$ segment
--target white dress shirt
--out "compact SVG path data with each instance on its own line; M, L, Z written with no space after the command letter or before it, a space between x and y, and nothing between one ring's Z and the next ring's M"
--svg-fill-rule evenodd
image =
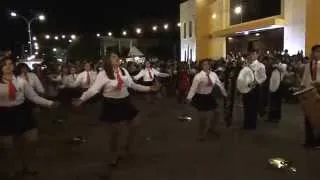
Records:
M82 72L77 76L76 81L75 81L68 86L75 88L76 87L80 87L84 89L88 89L89 88L93 85L95 80L96 80L97 76L97 73L94 71L84 71ZM90 83L88 84L88 73L89 75L90 80L89 81Z
M254 71L255 81L259 84L261 84L266 81L267 77L266 74L265 65L257 60L255 60L255 62L254 60L250 66L250 68Z
M222 82L219 79L219 78L215 72L210 71L209 75L209 79L207 73L203 71L202 71L198 73L197 73L194 78L190 89L188 94L187 99L190 100L193 98L196 93L198 94L202 94L206 95L211 93L215 84L216 86L217 84L221 91L224 96L227 96L227 93ZM209 82L210 79L212 84L211 86L208 86Z
M81 101L85 101L89 99L95 95L100 92L101 89L104 89L102 93L104 97L110 98L119 99L125 98L129 96L129 93L127 87L132 88L138 91L146 92L150 91L150 87L140 85L135 83L132 79L127 70L123 68L120 68L125 72L124 76L121 71L120 75L122 80L123 80L123 86L121 89L117 89L118 82L116 78L116 72L115 75L115 79L109 79L105 71L104 70L98 73L97 77L93 85L85 92L84 92L80 98Z
M138 80L143 77L143 81L148 82L153 81L155 77L155 76L162 77L167 77L170 75L166 73L162 73L157 70L153 68L150 68L150 75L149 72L149 68L144 68L146 69L142 69L135 77L134 75L134 80ZM151 78L150 76L151 73Z
M313 83L310 70L310 63L306 63L308 64L305 64L303 76L301 81L301 85L305 87L305 88L309 88L312 87L312 81ZM317 73L316 80L314 81L319 82L320 82L320 61L318 61L317 64Z
M35 73L29 72L27 74L27 78L26 80L24 76L20 76L17 78L20 78L25 79L34 90L38 93L44 94L45 92L44 88L41 82Z
M48 100L41 97L40 97L28 83L27 81L21 78L18 78L14 77L12 82L15 86L16 90L16 99L14 100L9 100L8 84L0 83L0 107L11 107L18 106L24 103L25 99L26 98L30 100L36 104L44 106L51 106L53 103L53 101Z
M238 76L237 81L237 89L242 93L246 93L250 92L252 88L248 86L251 84L255 82L255 76L253 71L250 67L246 66L244 67L243 67Z

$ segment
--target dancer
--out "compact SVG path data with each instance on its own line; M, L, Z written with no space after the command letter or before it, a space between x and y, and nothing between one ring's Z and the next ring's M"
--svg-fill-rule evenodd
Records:
M210 70L210 59L205 59L200 61L200 66L202 70L196 74L194 78L190 89L187 97L187 101L192 103L192 105L196 108L198 112L199 124L199 136L198 140L203 141L205 140L209 128L216 136L217 134L215 127L217 120L208 116L214 116L214 111L217 105L216 100L212 92L214 86L217 85L220 89L225 98L227 95L226 91L223 85L219 79L216 73Z
M247 60L247 64L243 67L238 76L237 81L237 88L243 95L244 117L244 124L243 128L246 130L251 130L256 129L257 120L258 116L259 94L259 89L261 84L265 81L267 77L266 78L265 66L257 60L258 56L257 52L253 50L250 54L249 58Z
M111 157L110 166L116 166L121 158L121 153L119 147L120 136L123 131L123 123L125 123L129 133L128 132L127 141L124 149L125 151L125 156L131 153L133 143L139 123L135 118L139 112L133 105L130 100L130 97L128 92L128 88L132 88L138 91L145 92L157 91L159 87L155 85L151 86L145 86L134 83L134 82L126 69L120 67L120 62L119 53L115 52L111 52L110 58L105 59L104 71L99 72L96 80L92 86L85 92L82 95L78 100L74 101L74 106L79 106L91 98L102 90L103 90L103 99L101 117L100 121L108 123L108 126L110 135L110 139L109 143L111 152Z
M138 80L142 78L143 78L143 80L142 84L146 86L153 86L156 81L156 77L169 77L169 74L165 73L162 73L152 67L151 63L148 61L146 61L145 64L145 68L140 71L137 75L132 78L137 81ZM153 101L153 97L149 94L148 95L147 93L146 98L148 102L152 102Z
M38 172L31 169L30 164L34 154L35 149L33 145L38 139L38 132L35 121L30 115L30 108L26 108L25 100L27 99L37 104L48 107L54 107L58 104L50 101L39 96L27 82L23 78L19 78L15 77L13 73L14 67L13 62L11 58L7 57L0 61L0 138L3 143L8 150L8 156L13 152L11 149L11 144L13 144L17 151L21 163L22 169L18 174L22 173L24 175L33 175Z
M69 84L69 87L76 88L74 87L79 87L84 91L85 91L92 86L97 76L97 74L96 72L92 70L92 64L90 62L86 62L84 65L84 71L77 75L76 79L73 83Z
M19 63L16 68L16 73L19 78L23 78L25 81L29 83L29 85L39 94L44 96L45 90L41 82L35 73L31 72L31 71L27 64L23 63Z

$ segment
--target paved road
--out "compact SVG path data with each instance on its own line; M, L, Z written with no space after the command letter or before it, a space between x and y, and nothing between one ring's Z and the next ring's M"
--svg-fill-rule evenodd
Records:
M182 111L181 106L176 103L175 99L166 98L153 105L148 104L140 97L134 98L134 102L142 111L139 117L143 122L141 133L137 145L137 152L136 157L123 162L112 174L112 180L213 180L281 180L285 179L302 180L320 180L320 151L306 151L300 145L303 139L302 113L298 105L285 105L284 110L284 119L277 127L263 122L259 122L259 128L253 132L240 131L241 115L237 109L237 117L233 128L226 129L221 121L219 128L222 135L219 140L215 139L202 143L196 141L197 124L196 120L186 123L179 122L176 118ZM69 117L64 124L54 126L51 122L55 114L45 111L40 112L39 122L41 133L40 145L37 155L37 164L41 172L36 179L43 180L95 180L100 175L107 171L106 165L107 153L107 135L105 127L97 121L99 107L95 106L79 110ZM268 157L286 157L294 162L298 173L294 176L268 168L267 163ZM82 145L71 146L65 142L75 135L82 135L87 136L88 142Z

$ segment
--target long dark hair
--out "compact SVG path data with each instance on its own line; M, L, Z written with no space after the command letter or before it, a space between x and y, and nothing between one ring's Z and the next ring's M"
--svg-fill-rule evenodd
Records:
M23 68L27 69L28 72L31 72L31 70L28 66L27 64L23 63L19 63L16 67L15 75L16 74L17 75L21 75L22 74L22 70Z
M111 55L114 54L116 54L120 59L120 53L116 51L111 51L109 55L109 56L104 57L104 65L103 67L105 71L108 78L111 79L115 79L114 71L113 66L111 62Z
M1 59L0 62L0 83L3 83L3 74L2 70L6 63L6 61L10 60L10 61L14 62L13 61L10 57L5 57Z

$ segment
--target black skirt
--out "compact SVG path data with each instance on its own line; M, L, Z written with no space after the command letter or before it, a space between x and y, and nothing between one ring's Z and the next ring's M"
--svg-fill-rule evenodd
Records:
M193 97L192 101L192 105L199 111L209 111L214 110L217 106L216 99L213 95L212 93L208 94L197 94Z
M22 103L24 104L12 107L0 107L0 136L19 136L28 131L32 129L36 128L36 123L31 111L30 105L26 104L28 103Z
M122 99L108 98L104 97L103 99L100 120L104 122L111 123L117 123L125 121L130 121L134 119L138 114L139 112L134 106L131 102L129 97L123 98Z

